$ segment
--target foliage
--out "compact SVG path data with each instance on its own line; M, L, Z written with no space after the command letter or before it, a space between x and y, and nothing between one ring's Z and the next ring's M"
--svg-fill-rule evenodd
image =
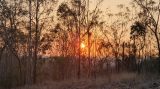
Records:
M129 34L134 35L141 36L145 36L146 32L146 28L144 24L140 22L136 21L131 27L131 33Z

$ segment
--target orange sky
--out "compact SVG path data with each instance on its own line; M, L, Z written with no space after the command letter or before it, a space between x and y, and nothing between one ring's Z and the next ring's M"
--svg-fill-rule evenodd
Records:
M104 0L101 6L102 9L105 10L105 8L109 8L114 11L116 11L116 9L117 5L121 4L128 5L130 5L128 4L132 1L130 0Z
M133 0L104 0L103 3L102 3L100 8L104 11L105 10L107 9L105 8L110 8L114 13L116 10L117 5L121 4L128 5L129 5L129 3ZM90 7L95 7L95 5L98 0L90 0ZM67 1L69 0L59 0L59 2Z

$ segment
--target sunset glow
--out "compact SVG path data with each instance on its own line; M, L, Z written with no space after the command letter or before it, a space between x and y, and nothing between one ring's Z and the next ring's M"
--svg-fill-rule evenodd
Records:
M82 49L86 47L84 43L80 43L82 44L80 46Z

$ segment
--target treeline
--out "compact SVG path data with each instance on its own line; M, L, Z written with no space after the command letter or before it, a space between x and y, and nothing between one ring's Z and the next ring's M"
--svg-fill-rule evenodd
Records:
M95 78L99 76L111 75L112 73L123 72L125 71L130 72L144 73L149 72L160 72L160 33L159 26L160 6L160 2L155 1L151 0L135 0L127 7L121 4L117 6L117 12L113 13L111 8L104 11L101 10L101 5L103 4L103 0L97 0L94 6L89 4L94 4L88 0L70 0L66 2L59 3L59 1L53 0L1 0L0 3L0 86L7 88L24 85L31 84L44 81L51 80L55 81L60 80L80 78ZM81 48L81 43L85 44L85 48Z

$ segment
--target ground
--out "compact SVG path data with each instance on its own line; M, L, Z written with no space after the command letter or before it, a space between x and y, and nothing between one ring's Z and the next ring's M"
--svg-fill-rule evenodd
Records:
M108 76L95 79L89 79L73 80L68 80L61 82L48 82L40 83L35 85L22 87L18 88L13 88L16 89L160 89L160 77L156 75L150 74L145 75L141 75L130 73L123 73L122 74L112 75L110 78L106 77Z

